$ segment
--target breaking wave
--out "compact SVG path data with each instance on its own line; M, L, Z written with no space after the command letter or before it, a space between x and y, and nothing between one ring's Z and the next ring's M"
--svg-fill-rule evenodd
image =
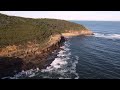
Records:
M120 39L120 34L106 34L98 33L94 33L95 38L96 37L100 37L110 39Z
M49 76L47 76L49 78L65 79L72 79L70 78L78 79L79 77L77 73L76 72L76 65L78 62L79 57L75 56L74 62L72 59L71 61L71 53L69 47L69 43L67 42L65 42L65 45L60 48L62 49L57 56L57 58L55 58L55 59L51 64L50 66L45 69L41 69L43 70L40 72L49 73ZM46 76L44 76L45 79Z

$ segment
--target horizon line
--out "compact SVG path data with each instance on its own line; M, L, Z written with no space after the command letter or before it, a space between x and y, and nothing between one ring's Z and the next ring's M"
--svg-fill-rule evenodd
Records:
M118 21L118 20L68 20L68 21ZM120 21L120 20L119 20Z

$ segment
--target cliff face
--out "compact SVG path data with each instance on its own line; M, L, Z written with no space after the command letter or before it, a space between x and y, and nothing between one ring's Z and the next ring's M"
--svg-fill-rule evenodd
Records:
M42 49L38 46L40 46L40 44L32 42L28 42L27 45L23 46L25 45L16 45L18 46L14 45L6 46L5 48L1 48L0 51L0 57L18 57L23 59L27 59L29 57L33 55L39 55L44 53L42 52L46 52L50 50L54 47L55 49L55 47L59 47L59 46L64 39L64 37L74 36L85 35L92 35L93 33L92 31L88 30L83 30L79 31L69 30L68 32L60 34L52 35L51 36L48 42L47 41L45 45Z
M62 44L65 40L61 35L53 35L55 36L51 36L50 40L48 41L46 45L47 45L47 46L41 49L40 47L39 49L39 44L30 42L29 43L25 48L21 48L20 46L14 46L16 45L10 46L5 47L7 48L2 48L0 52L0 78L4 76L10 75L14 75L16 72L20 72L21 70L25 70L37 68L41 68L40 69L45 67L46 62L48 62L47 60L48 56L52 54L53 50L58 49Z
M74 36L83 35L90 35L94 34L90 31L89 30L77 31L70 30L69 32L55 35L51 36L48 42L46 42L46 47L45 45L43 49L39 48L40 45L38 43L28 42L28 43L25 47L21 45L15 46L17 45L8 46L4 48L3 47L0 51L0 78L4 76L13 75L16 73L22 71L20 70L25 70L38 68L42 69L43 68L47 65L46 62L51 62L47 60L48 56L50 56L54 50L58 49L63 43L64 41L65 43L65 39L64 37Z
M51 36L48 42L45 43L44 47L40 48L39 46L41 45L36 42L29 42L25 44L27 45L11 45L4 47L6 48L1 48L0 53L0 57L6 56L9 57L19 57L23 59L23 58L27 58L27 56L30 56L28 55L32 53L36 55L37 53L39 55L40 54L47 49L52 47L53 45L57 44L57 41L58 43L61 39L61 35L53 35L55 36Z

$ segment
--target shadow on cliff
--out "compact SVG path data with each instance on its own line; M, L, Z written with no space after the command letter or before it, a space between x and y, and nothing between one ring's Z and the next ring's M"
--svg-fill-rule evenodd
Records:
M42 51L42 54L38 55L32 54L34 55L30 54L32 55L32 59L31 56L27 56L29 57L23 59L16 57L17 58L13 57L0 57L0 78L5 77L12 76L18 73L19 72L23 71L21 70L26 70L38 68L41 69L45 68L51 64L53 60L57 57L57 53L60 49L59 47L63 45L66 39L62 36L61 35L61 40L55 44L48 48ZM53 53L52 53L55 49L56 51Z
M43 58L41 59L42 58L37 58L31 61L27 62L26 62L22 59L21 58L7 57L0 57L0 79L2 79L4 77L13 76L18 73L22 71L22 70L26 70L38 68L41 69L45 68L50 65L51 62L53 61L57 54L55 55L50 54L47 58L47 56L44 56L44 60Z
M20 58L8 57L0 57L0 78L13 75L17 73L22 70L23 62L24 61Z
M41 69L45 68L50 65L50 64L54 59L56 57L57 53L55 55L49 54L49 56L46 55L46 57L44 54L42 58L38 57L37 59L37 57L32 60L27 62L20 58L8 57L0 57L0 79L2 79L4 77L13 76L18 73L22 71L23 70L36 69L37 68Z

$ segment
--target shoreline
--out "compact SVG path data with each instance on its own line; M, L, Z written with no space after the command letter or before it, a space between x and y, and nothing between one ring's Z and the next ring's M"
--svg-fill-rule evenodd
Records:
M41 50L40 51L38 46L37 48L37 45L40 46L37 44L31 44L34 46L30 46L29 44L29 48L27 48L20 53L18 49L18 52L15 52L16 49L17 51L17 47L15 46L13 46L13 48L10 48L12 53L12 49L13 49L14 54L9 55L5 54L1 55L1 52L0 54L1 58L0 56L0 64L1 62L0 71L0 78L8 76L12 76L23 70L35 69L37 68L42 69L48 66L49 66L50 62L51 64L54 59L52 58L56 57L56 55L51 53L55 50L60 50L60 46L62 46L66 40L66 37L70 37L82 35L92 35L93 33L91 31L87 30L86 31L82 31L80 32L76 31L75 33L75 31L71 31L66 33L62 33L60 36L60 34L51 36L49 41L46 43L50 44L48 45L44 48ZM50 56L51 58L52 59L48 59ZM28 49L28 52L25 51ZM21 53L24 51L25 53ZM10 54L10 52L7 53ZM51 57L52 55L53 57ZM26 57L25 55L26 54Z

